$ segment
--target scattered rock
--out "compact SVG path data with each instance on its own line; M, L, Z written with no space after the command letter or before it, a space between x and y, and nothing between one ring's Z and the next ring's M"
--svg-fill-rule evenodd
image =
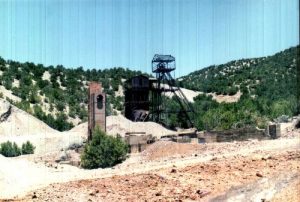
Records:
M271 158L273 157L268 155L261 158L261 159L265 161L269 159L273 159Z
M32 199L36 199L37 197L36 192L34 192L32 196Z
M215 157L210 160L213 161L217 160L217 157Z
M164 181L165 179L165 177L161 175L159 175L157 176L161 179L160 180Z
M162 192L160 191L156 193L155 196L161 196L162 194Z
M258 177L263 177L263 175L261 173L257 172L256 175Z
M196 192L200 197L201 198L211 193L210 191L202 190L197 190Z
M193 193L190 197L191 200L196 200L197 198L198 197L194 194Z
M171 173L176 173L177 171L177 170L173 168L171 171Z
M182 192L180 189L177 188L173 190L173 193L176 194L180 195Z

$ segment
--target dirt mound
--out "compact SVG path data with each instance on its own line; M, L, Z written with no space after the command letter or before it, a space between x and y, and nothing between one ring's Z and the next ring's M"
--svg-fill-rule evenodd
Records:
M180 88L180 89L189 102L193 103L194 101L194 97L198 96L199 94L203 94L202 92L190 90L185 88ZM172 92L169 92L165 93L165 96L172 98L174 94ZM165 84L165 85L162 86L167 89L169 88L169 86Z
M8 102L2 99L0 99L0 117L2 117L0 121L0 136L13 136L34 135L38 135L52 133L54 133L59 132L51 128L43 122L22 110L19 109Z
M156 137L160 138L162 136L174 133L174 132L165 128L159 124L158 124L154 122L133 122L127 119L123 116L121 115L117 115L119 116L108 116L107 119L107 132L111 134L119 134L124 137L126 132L144 132L147 134L151 134Z
M3 99L0 99L0 135L1 137L0 142L9 141L15 142L19 145L27 141L32 142L36 147L36 153L45 153L57 151L64 149L73 144L81 144L87 137L87 123L80 124L69 131L63 132L56 131L41 121L24 111L19 109ZM147 134L151 134L159 138L160 136L173 133L173 132L154 122L133 122L120 115L116 116L111 116L107 117L107 133L114 135L119 134L124 137L126 132L144 132Z
M76 133L82 137L83 137L87 138L88 124L87 122L80 124L74 127L70 130L68 132Z
M115 116L108 116L107 119L107 125L106 129L108 134L114 135L118 134L124 137L126 132L144 132L147 134L151 134L156 137L160 138L162 136L174 133L173 131L169 130L158 124L153 122L131 122L133 121L127 119L123 116L122 115L119 115ZM83 136L87 137L87 131L88 123L83 123L79 125L70 130L70 132L74 132L79 133Z
M24 111L19 109L8 102L4 100L0 99L0 142L10 141L15 142L20 146L26 141L30 141L36 148L35 153L46 153L55 151L59 151L68 147L73 144L81 144L86 137L76 130L68 132L60 132L53 129L43 122Z
M185 143L179 143L167 141L158 141L151 145L145 150L141 154L145 160L153 160L166 158L171 157L176 157L180 156L184 157L185 156L189 156L196 153L200 153L198 152L206 148L206 145L195 144Z

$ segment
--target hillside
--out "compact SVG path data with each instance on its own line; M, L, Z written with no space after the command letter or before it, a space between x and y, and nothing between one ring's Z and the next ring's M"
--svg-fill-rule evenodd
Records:
M58 151L68 148L71 144L81 144L86 141L88 131L86 122L79 125L68 131L62 132L53 129L35 117L20 109L19 109L3 99L0 99L0 144L7 141L12 141L20 145L27 141L29 141L34 144L36 148L35 153L42 154ZM118 134L124 137L126 132L139 132L142 130L147 134L152 134L154 137L159 138L166 135L169 135L174 132L169 130L156 123L152 122L133 122L120 115L116 116L107 116L107 132L112 135L116 135Z
M257 58L236 60L224 64L211 66L191 73L178 79L179 85L186 88L207 93L211 93L232 95L236 94L239 90L243 93L252 96L259 96L270 97L270 99L275 99L297 94L296 93L296 65L297 53L299 50L299 46L297 46L278 53L272 56Z
M298 47L291 48L268 57L236 60L225 64L212 66L196 71L177 79L178 84L184 88L184 93L188 94L189 102L194 98L193 105L196 111L193 121L199 130L210 130L227 129L252 125L265 127L266 123L282 115L295 116L297 103L296 94L296 63ZM41 64L28 63L21 63L0 58L0 98L4 98L13 104L43 121L51 127L60 131L65 131L87 120L87 89L89 81L101 81L104 89L108 96L107 113L109 115L122 113L124 100L123 91L123 84L126 79L143 72L120 68L116 68L100 70L93 69L85 70L81 67L70 69L59 65L55 67L51 66L46 67ZM185 121L175 114L168 116L167 122L171 128L178 126L184 127ZM171 98L166 98L170 110L179 108L177 103Z
M297 46L278 53L272 56L232 61L225 64L212 66L196 71L177 79L178 84L182 87L194 90L203 93L194 99L194 106L196 110L196 116L194 120L198 129L227 129L252 125L264 127L268 121L273 120L283 115L292 116L297 114L297 72L296 65L299 58L299 46ZM221 104L222 98L225 98Z
M123 110L123 96L122 85L125 80L135 75L142 74L138 71L132 71L128 69L116 68L101 70L91 69L93 70L85 70L81 67L74 69L68 69L60 65L55 67L51 66L46 67L41 64L28 63L21 63L10 60L6 61L0 57L0 98L8 99L7 100L25 111L30 113L46 123L53 128L62 131L67 130L87 120L87 89L89 81L101 81L104 89L108 96L107 115L116 114Z

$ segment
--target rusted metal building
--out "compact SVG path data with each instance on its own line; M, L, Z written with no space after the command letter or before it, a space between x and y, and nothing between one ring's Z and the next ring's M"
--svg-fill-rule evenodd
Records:
M150 102L149 97L150 87L149 78L143 75L139 75L131 78L126 81L125 86L125 117L133 121L147 121L148 119Z
M88 92L88 140L92 140L92 133L95 127L98 126L104 131L106 131L106 98L105 94L102 89L101 83L94 82L90 82Z

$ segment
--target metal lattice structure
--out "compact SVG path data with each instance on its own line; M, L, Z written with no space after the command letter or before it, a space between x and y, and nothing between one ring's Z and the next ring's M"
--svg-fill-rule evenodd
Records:
M187 121L190 127L194 126L191 116L194 114L194 110L192 106L188 101L186 97L181 90L176 84L175 80L170 73L176 69L175 58L170 55L161 55L157 54L153 56L152 65L152 72L155 73L156 79L153 83L152 90L152 113L151 111L153 121L164 124L166 122L167 114L172 113L176 113L184 117ZM173 111L167 111L166 103L165 103L163 98L167 93L171 93L180 106L180 109Z
M181 118L185 119L189 128L193 127L192 117L194 113L193 107L181 90L176 84L174 77L170 74L176 69L175 58L170 55L161 55L155 54L152 63L152 71L155 75L155 78L149 78L148 76L140 75L132 77L125 82L125 117L135 122L140 121L146 121L150 120L168 126L168 114L175 114ZM173 97L180 107L175 110L168 109L165 97L172 97Z

